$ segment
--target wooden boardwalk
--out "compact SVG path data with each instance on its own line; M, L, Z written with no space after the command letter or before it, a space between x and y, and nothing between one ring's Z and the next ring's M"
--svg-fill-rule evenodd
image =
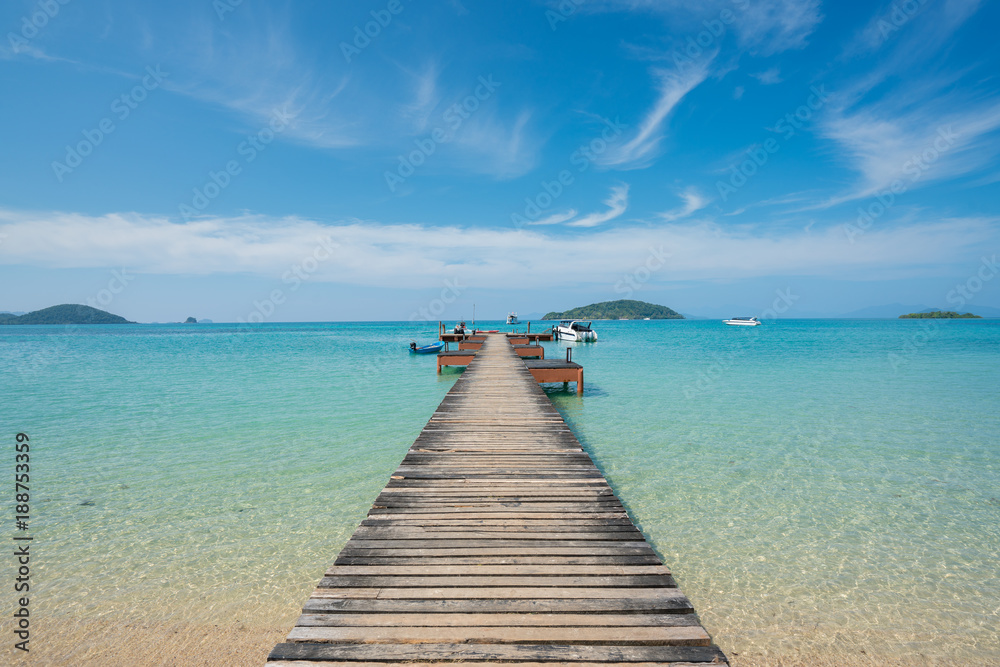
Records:
M453 665L503 664L517 666L631 664L635 667L727 663L724 655L712 642L672 577L628 517L618 498L503 335L491 335L439 406L370 510L308 601L287 641L276 646L269 657L268 667L303 667L317 663L363 667L435 662Z

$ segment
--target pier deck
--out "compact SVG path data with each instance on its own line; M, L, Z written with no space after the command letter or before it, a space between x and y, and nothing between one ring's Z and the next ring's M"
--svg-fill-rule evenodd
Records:
M525 667L564 665L598 667L600 663L685 666L727 662L699 622L688 599L629 518L618 498L503 335L490 336L452 387L309 600L286 642L276 645L269 657L269 667L304 667L315 664L367 667L433 662L456 666L502 664Z

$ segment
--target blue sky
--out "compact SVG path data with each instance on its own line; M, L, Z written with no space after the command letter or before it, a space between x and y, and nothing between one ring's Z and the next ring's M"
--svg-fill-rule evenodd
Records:
M713 0L697 3L646 0L307 2L10 0L0 10L0 81L4 91L0 114L0 310L26 311L64 302L90 303L138 321L170 321L187 317L287 321L469 317L475 302L479 318L561 309L609 299L637 298L705 317L759 314L780 299L786 316L830 316L890 302L968 309L1000 305L995 254L1000 247L1000 59L998 3L946 0L879 3L772 0Z

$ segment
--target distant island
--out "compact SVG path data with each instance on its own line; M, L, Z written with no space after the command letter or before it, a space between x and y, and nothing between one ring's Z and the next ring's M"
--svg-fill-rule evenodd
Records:
M954 311L931 311L927 312L912 313L899 316L899 319L981 319L980 316L969 313L960 314Z
M24 314L19 316L7 313L0 314L0 325L64 325L87 324L130 324L134 323L114 314L85 305L69 304L63 304Z
M684 319L684 316L670 308L663 306L635 300L615 300L617 301L602 302L576 308L562 312L549 312L542 319L547 320L565 320L569 319L592 320L648 319L652 320L667 319Z

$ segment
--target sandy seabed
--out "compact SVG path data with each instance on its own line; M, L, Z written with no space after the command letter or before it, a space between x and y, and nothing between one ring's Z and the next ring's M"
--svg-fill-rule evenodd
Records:
M162 666L178 667L263 665L271 648L285 638L291 627L263 627L244 625L207 624L133 623L116 621L59 619L40 622L32 627L31 650L27 656L15 650L13 665L38 665L123 667ZM752 648L742 650L722 643L734 667L1000 667L1000 656L994 659L954 659L920 655L874 653L857 646L829 647L818 653L815 649L778 646L764 650Z

